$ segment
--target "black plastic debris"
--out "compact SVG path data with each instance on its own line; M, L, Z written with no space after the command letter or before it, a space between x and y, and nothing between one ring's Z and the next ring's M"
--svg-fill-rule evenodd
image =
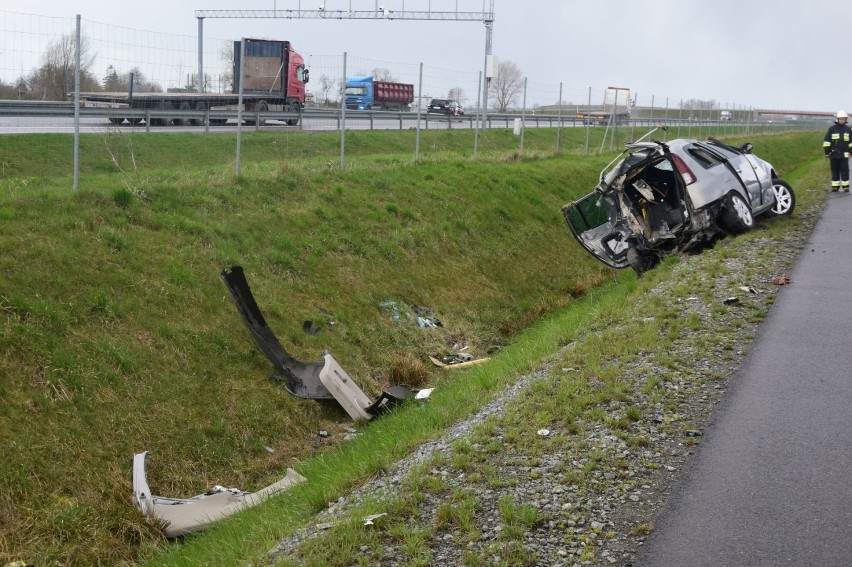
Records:
M311 335L315 335L320 334L321 328L317 326L314 326L314 322L311 320L307 320L303 322L303 330L306 334Z
M322 362L305 363L294 358L285 350L267 324L252 294L241 266L234 266L221 272L223 280L247 328L261 350L272 363L278 373L278 378L283 378L287 391L298 397L310 399L335 399L354 420L369 420L383 409L404 399L412 398L414 394L404 386L394 386L383 392L377 399L371 400L346 373L328 352L324 352Z
M322 383L319 374L325 364L324 361L307 363L295 359L286 351L268 325L255 300L245 277L242 266L234 266L221 272L221 276L246 326L260 349L272 363L277 372L272 378L283 380L287 391L298 397L312 399L333 399L334 397Z

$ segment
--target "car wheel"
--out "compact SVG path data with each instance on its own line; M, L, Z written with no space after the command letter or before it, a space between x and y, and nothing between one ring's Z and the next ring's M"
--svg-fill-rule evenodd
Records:
M649 252L641 252L631 245L627 251L627 262L637 275L640 276L645 272L656 266L660 260L658 256Z
M766 212L766 216L774 217L775 216L788 216L793 212L796 202L795 194L791 186L781 179L773 179L773 190L775 194L775 203L772 208Z
M754 227L755 222L753 216L749 207L745 200L737 192L732 192L727 196L718 220L720 226L729 234L740 234L746 232Z

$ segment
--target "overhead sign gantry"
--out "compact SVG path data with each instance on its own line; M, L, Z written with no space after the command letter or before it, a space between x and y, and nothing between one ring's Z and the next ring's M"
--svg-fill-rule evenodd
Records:
M272 10L243 9L225 10L196 10L195 14L198 20L198 68L199 84L203 90L203 20L208 18L249 19L318 19L341 20L399 20L483 22L486 28L484 75L486 79L483 83L483 107L487 107L487 80L490 76L489 69L489 60L492 53L492 36L494 17L494 0L482 0L482 9L478 11L465 11L459 9L459 2L471 4L471 0L456 0L454 10L432 11L432 0L409 0L409 6L416 4L419 9L407 9L405 0L401 1L401 9L395 10L375 0L372 9L363 9L367 2L354 0L361 8L353 7L353 0L348 0L348 7L333 9L322 0L318 9L302 9L302 0L297 0L295 9L278 9L276 1ZM328 0L329 5L334 0Z

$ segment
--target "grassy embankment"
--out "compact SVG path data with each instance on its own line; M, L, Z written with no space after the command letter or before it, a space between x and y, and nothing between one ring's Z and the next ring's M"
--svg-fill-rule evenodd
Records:
M117 564L153 557L156 564L234 563L263 551L314 511L473 410L491 394L570 339L609 300L614 307L636 289L635 277L619 273L620 286L605 286L592 303L583 297L613 276L573 243L558 207L589 190L608 157L552 156L554 131L527 131L527 153L516 152L517 140L502 133L488 134L480 161L468 160L473 132L435 133L435 148L452 151L451 157L426 151L420 164L411 164L411 133L360 133L347 136L350 170L337 171L335 135L245 135L243 177L232 178L233 142L228 136L136 136L132 146L122 137L84 137L83 191L69 192L67 136L11 136L0 139L0 242L4 251L0 266L0 482L0 560L24 559L32 563ZM326 347L369 394L397 382L439 387L425 410L407 406L364 427L355 442L338 443L351 423L338 406L295 399L266 378L271 367L249 338L217 275L220 269L237 263L244 266L261 309L281 341L298 359L317 360ZM187 497L218 483L253 490L274 480L290 465L310 480L287 496L181 544L167 544L129 503L131 454L149 449L149 482L156 494ZM755 152L791 173L817 156L811 133L761 138ZM466 344L475 355L496 357L490 364L463 373L443 374L429 367L425 356L447 353L453 344ZM443 328L424 330L404 320L399 324L379 306L385 300L428 307L444 322ZM582 147L582 130L563 133L564 148ZM312 445L319 428L331 431L331 439L317 451ZM322 328L317 335L302 332L305 319ZM116 173L105 139L127 174Z

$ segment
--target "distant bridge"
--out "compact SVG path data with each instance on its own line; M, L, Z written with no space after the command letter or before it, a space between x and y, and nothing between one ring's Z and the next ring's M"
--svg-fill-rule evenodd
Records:
M756 118L761 119L759 118L769 119L776 116L784 118L789 117L803 118L820 119L820 118L833 119L835 114L834 112L818 111L796 110L757 109L756 109L753 111Z

